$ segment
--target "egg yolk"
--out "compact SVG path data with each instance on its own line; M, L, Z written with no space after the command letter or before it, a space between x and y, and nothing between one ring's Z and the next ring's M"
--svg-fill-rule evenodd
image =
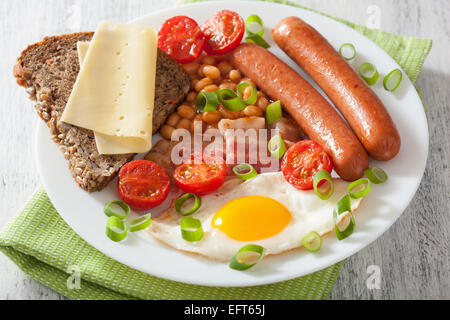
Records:
M253 241L268 238L277 234L284 229L291 219L291 214L282 204L275 200L264 196L247 196L235 199L227 203L217 211L212 220L211 225L219 229L232 239L242 241Z

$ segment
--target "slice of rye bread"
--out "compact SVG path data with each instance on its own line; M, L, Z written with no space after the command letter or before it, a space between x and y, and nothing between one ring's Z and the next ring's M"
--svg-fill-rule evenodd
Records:
M93 131L63 123L60 120L78 74L79 68L77 49L77 41L90 41L94 33L89 32L47 37L42 41L32 45L23 51L16 64L13 71L19 85L25 87L31 99L37 101L35 108L40 116L46 123L49 128L54 142L58 144L60 149L69 163L69 169L73 177L79 186L89 192L102 190L115 176L123 165L133 159L134 154L114 155L100 155L97 150ZM190 83L189 76L177 62L169 57L162 51L158 50L157 62L155 101L153 120L153 133L157 131L168 115L172 113L188 92Z

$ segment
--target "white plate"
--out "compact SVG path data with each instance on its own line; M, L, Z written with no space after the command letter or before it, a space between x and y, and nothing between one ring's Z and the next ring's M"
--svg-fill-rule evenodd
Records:
M103 213L104 204L118 197L114 181L102 192L89 194L77 187L70 174L62 154L51 140L47 129L43 123L39 123L36 136L36 151L39 170L46 190L55 207L63 218L83 239L111 258L136 269L158 277L192 284L214 286L249 286L267 284L299 277L332 265L359 251L383 234L399 217L412 199L418 187L425 168L428 150L428 127L421 101L415 89L407 77L403 77L402 85L395 94L385 91L379 83L373 88L388 109L401 135L402 147L396 158L386 163L378 163L372 160L371 165L379 165L390 175L387 183L375 186L356 214L357 227L355 233L345 241L339 241L331 234L325 237L320 253L311 254L301 249L277 256L268 257L255 267L245 272L231 270L226 264L216 262L194 255L179 252L154 240L144 232L132 234L122 243L114 243L106 237L104 231L107 218ZM371 41L345 25L315 13L289 6L260 2L222 2L206 2L160 11L138 19L132 22L148 25L158 30L163 21L175 15L188 15L200 23L221 9L231 9L245 17L256 13L263 19L266 29L266 38L272 46L270 50L310 80L273 42L270 31L280 19L295 14L316 28L337 48L343 43L352 42L358 51L358 60L353 62L355 66L364 61L369 61L378 67L381 77L399 66L392 58Z

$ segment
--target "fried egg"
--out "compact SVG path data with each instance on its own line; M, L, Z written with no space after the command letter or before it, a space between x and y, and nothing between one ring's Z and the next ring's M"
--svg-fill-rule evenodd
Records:
M180 226L181 215L176 212L173 206L152 220L152 225L148 228L148 232L157 239L179 250L199 254L220 261L227 261L243 246L250 243L260 245L266 248L266 255L277 254L296 248L301 247L303 238L312 231L318 232L321 236L334 230L333 210L337 203L347 192L348 183L340 179L334 179L334 195L327 200L320 200L313 190L305 191L296 189L285 180L281 172L273 172L261 174L251 180L243 181L237 178L232 178L226 181L217 191L202 197L202 204L199 210L190 216L201 221L204 235L200 241L194 242L187 241L182 238ZM352 199L352 212L357 209L361 201ZM345 214L339 218L345 220Z

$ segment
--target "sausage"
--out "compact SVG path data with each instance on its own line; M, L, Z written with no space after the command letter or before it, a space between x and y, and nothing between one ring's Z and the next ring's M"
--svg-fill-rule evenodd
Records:
M385 161L389 160L396 156L399 151L401 143L399 134L389 114L381 101L365 82L329 43L318 31L297 17L287 17L279 22L272 32L273 38L280 48L296 62L318 84L339 110L347 121L369 154L376 160Z
M332 159L335 170L342 179L349 181L356 180L362 176L364 171L368 166L368 158L367 154L359 141L344 121L322 95L318 92L304 79L295 71L282 61L267 50L254 44L243 43L231 53L231 58L233 63L261 89L273 99L280 100L283 107L300 126L310 138L320 144Z

